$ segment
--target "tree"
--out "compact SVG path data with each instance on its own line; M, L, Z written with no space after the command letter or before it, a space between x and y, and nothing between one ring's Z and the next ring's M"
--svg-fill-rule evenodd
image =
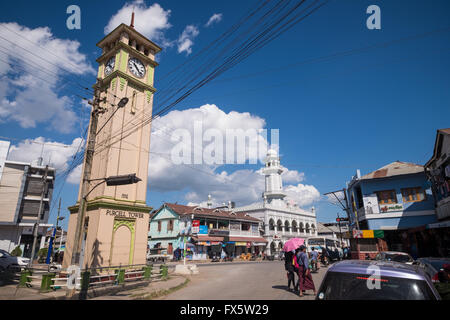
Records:
M13 251L11 253L12 256L16 256L17 257L22 256L22 251L20 247L21 246L16 246L15 250L14 248Z

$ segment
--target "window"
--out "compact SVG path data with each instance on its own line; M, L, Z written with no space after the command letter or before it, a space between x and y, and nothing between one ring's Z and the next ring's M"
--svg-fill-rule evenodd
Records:
M168 223L167 231L168 230L169 231L173 231L173 220L169 220Z
M395 190L387 190L383 191L380 191L376 192L379 204L388 204L397 203L397 200Z
M162 225L160 220L159 222L158 220L158 232L161 232L161 225Z
M425 200L425 195L421 188L420 187L416 187L414 188L407 188L401 189L402 194L403 198L403 202L416 202Z

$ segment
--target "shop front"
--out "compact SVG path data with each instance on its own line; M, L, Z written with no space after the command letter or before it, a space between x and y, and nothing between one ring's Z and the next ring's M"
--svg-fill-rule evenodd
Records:
M267 245L267 241L263 238L247 237L230 237L229 240L235 243L235 257L239 257L242 254L254 254L258 255L263 253Z

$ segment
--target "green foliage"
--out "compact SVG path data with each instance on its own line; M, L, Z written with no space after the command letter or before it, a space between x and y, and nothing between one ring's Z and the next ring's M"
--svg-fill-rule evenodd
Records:
M10 254L13 256L14 256L18 257L22 255L22 251L20 247L21 246L17 246Z
M38 259L39 263L40 263L44 262L47 256L48 252L48 248L41 248L38 252Z

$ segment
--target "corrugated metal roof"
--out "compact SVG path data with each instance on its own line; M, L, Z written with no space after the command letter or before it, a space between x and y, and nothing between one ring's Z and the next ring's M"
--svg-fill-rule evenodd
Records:
M213 217L218 218L226 218L232 220L240 220L256 222L261 222L261 220L250 216L248 216L246 212L235 212L227 210L210 208L204 208L196 206L190 206L168 203L164 203L171 209L178 214L182 215L193 214L197 216Z
M421 165L399 161L395 161L379 169L372 172L361 177L361 180L373 179L390 177L399 175L412 174L424 172L424 167Z

